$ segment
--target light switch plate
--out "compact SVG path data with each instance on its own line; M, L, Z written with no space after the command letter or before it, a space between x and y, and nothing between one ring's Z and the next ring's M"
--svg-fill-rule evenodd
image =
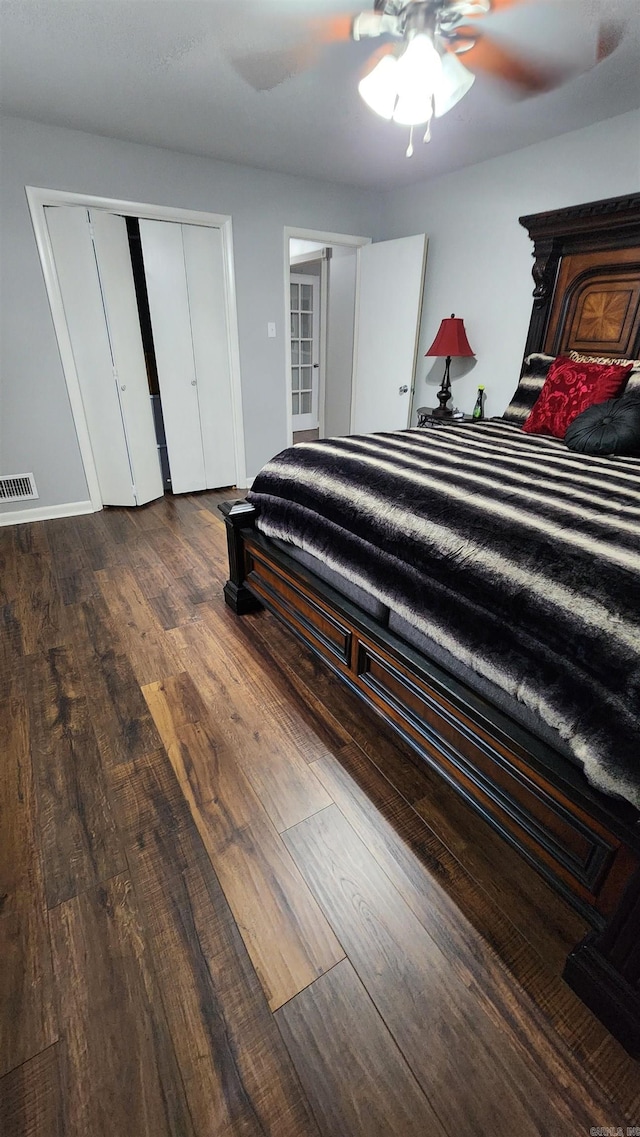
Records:
M276 326L275 322L269 322L267 326L268 330L268 338L276 338Z

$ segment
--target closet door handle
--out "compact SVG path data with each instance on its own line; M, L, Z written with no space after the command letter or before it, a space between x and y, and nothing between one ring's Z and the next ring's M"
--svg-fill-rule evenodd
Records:
M197 382L195 379L191 381L191 385L194 386L198 385L197 384Z

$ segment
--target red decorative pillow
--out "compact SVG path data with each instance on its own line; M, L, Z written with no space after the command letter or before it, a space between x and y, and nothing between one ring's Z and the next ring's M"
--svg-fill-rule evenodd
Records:
M566 356L558 356L551 366L542 390L522 428L526 433L550 434L558 438L563 438L570 423L589 406L603 402L616 396L620 392L633 365L614 363L606 365L575 361Z

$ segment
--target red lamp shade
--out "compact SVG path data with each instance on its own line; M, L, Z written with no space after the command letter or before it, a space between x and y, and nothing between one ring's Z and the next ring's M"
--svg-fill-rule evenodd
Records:
M424 356L434 356L465 357L474 355L467 338L462 318L455 318L453 313L450 318L446 318L441 321L441 325L431 346Z

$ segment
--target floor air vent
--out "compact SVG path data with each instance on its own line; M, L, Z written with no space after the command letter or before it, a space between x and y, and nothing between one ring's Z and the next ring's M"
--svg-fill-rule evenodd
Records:
M0 475L0 503L5 502L14 502L38 498L38 494L33 473L18 475Z

